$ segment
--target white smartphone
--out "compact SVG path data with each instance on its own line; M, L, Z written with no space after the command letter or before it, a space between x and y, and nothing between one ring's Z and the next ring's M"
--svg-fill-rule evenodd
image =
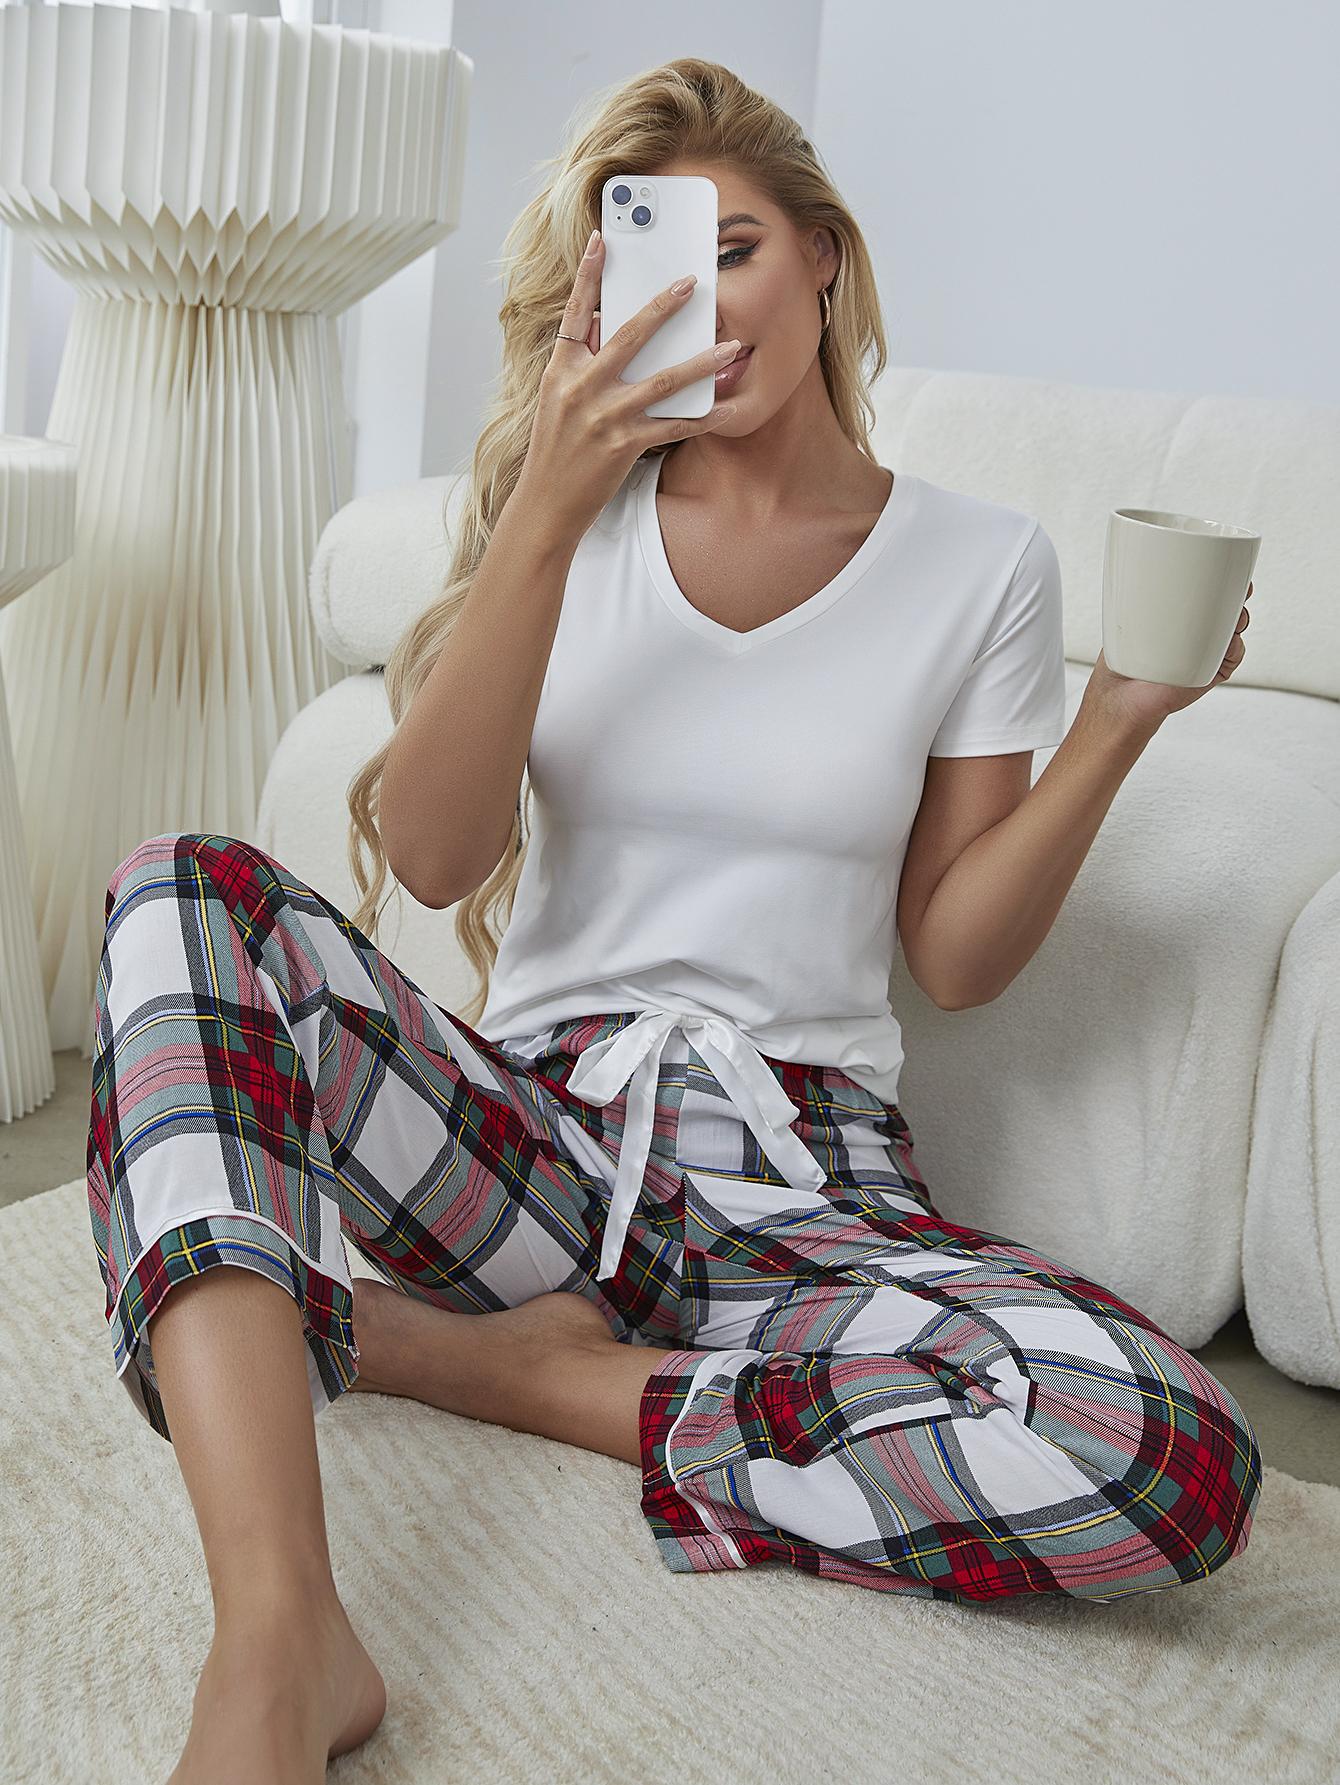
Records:
M684 274L695 273L698 281L685 302L661 322L619 375L622 382L636 383L709 349L715 341L719 194L714 181L706 176L636 176L612 176L602 187L601 219L604 248L600 295L600 339L602 343L656 295ZM648 417L703 417L715 402L715 373L711 371L645 408Z

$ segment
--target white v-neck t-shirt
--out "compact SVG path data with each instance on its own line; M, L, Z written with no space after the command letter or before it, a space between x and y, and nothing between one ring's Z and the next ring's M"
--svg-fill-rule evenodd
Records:
M815 1165L788 1125L796 1112L760 1056L836 1067L893 1104L904 1050L889 998L900 872L930 755L980 755L1056 746L1064 735L1065 685L1060 568L1041 524L1022 511L899 472L873 529L834 579L785 615L741 633L702 614L676 585L655 507L663 453L638 461L574 552L530 744L532 831L479 1030L524 1054L527 1039L572 1016L634 1010L639 1019L582 1056L569 1082L573 1093L604 1104L639 1072L638 1137L625 1178L636 1172L662 1042L674 1026L688 1034L788 1181L813 1185Z

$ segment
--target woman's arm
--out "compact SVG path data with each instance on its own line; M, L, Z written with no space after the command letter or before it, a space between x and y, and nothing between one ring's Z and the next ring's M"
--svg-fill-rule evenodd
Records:
M1246 656L1243 635L1251 619L1244 604L1220 667L1209 684L1193 688L1129 678L1111 669L1100 651L1071 727L1030 792L1002 821L978 835L946 870L924 910L917 932L918 955L938 964L941 982L957 988L946 1009L966 1008L994 1001L1030 960L1047 935L1119 787L1165 719L1202 698L1228 679Z
M1158 721L1136 719L1086 694L1068 731L1030 791L1005 818L976 837L943 874L925 908L916 934L919 957L936 964L938 983L949 989L941 1001L943 1009L961 1009L992 1002L1028 963L1047 935L1120 785L1158 729Z
M384 847L396 878L422 903L439 909L469 895L497 865L510 831L571 561L580 540L555 533L542 507L529 503L519 481L503 507L454 628L394 734L380 785L379 823Z

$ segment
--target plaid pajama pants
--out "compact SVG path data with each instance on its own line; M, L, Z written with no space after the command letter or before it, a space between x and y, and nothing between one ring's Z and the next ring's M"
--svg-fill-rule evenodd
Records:
M651 1155L616 1275L594 1277L627 1100L588 1105L565 1089L582 1051L634 1019L632 1010L577 1017L498 1045L435 1004L334 906L254 845L225 836L172 832L140 843L111 878L96 1000L87 1187L118 1377L153 1428L170 1441L146 1326L172 1284L223 1262L255 1269L288 1289L301 1307L313 1408L320 1413L358 1371L345 1238L408 1293L461 1312L503 1309L555 1289L588 1296L621 1342L667 1346L640 1403L641 1508L663 1562L680 1573L779 1563L852 1584L961 1602L1040 1591L1106 1601L1202 1578L1245 1549L1262 1474L1258 1441L1234 1397L1188 1353L1114 1293L1021 1244L944 1220L931 1204L902 1114L836 1069L764 1058L799 1112L794 1129L828 1174L823 1190L803 1194L784 1181L682 1030L672 1032L662 1056Z

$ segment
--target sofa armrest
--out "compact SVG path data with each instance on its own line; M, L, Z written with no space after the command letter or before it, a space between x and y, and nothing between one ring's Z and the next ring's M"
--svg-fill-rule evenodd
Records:
M319 538L309 574L309 601L314 624L326 647L340 662L359 670L384 665L395 645L417 616L440 595L449 566L457 519L469 490L469 476L460 473L425 479L355 498L333 513Z
M1264 1034L1253 1098L1252 1133L1243 1234L1243 1277L1246 1310L1257 1350L1286 1375L1304 1383L1340 1389L1340 874L1338 870L1313 896L1292 924L1281 953L1277 982Z

